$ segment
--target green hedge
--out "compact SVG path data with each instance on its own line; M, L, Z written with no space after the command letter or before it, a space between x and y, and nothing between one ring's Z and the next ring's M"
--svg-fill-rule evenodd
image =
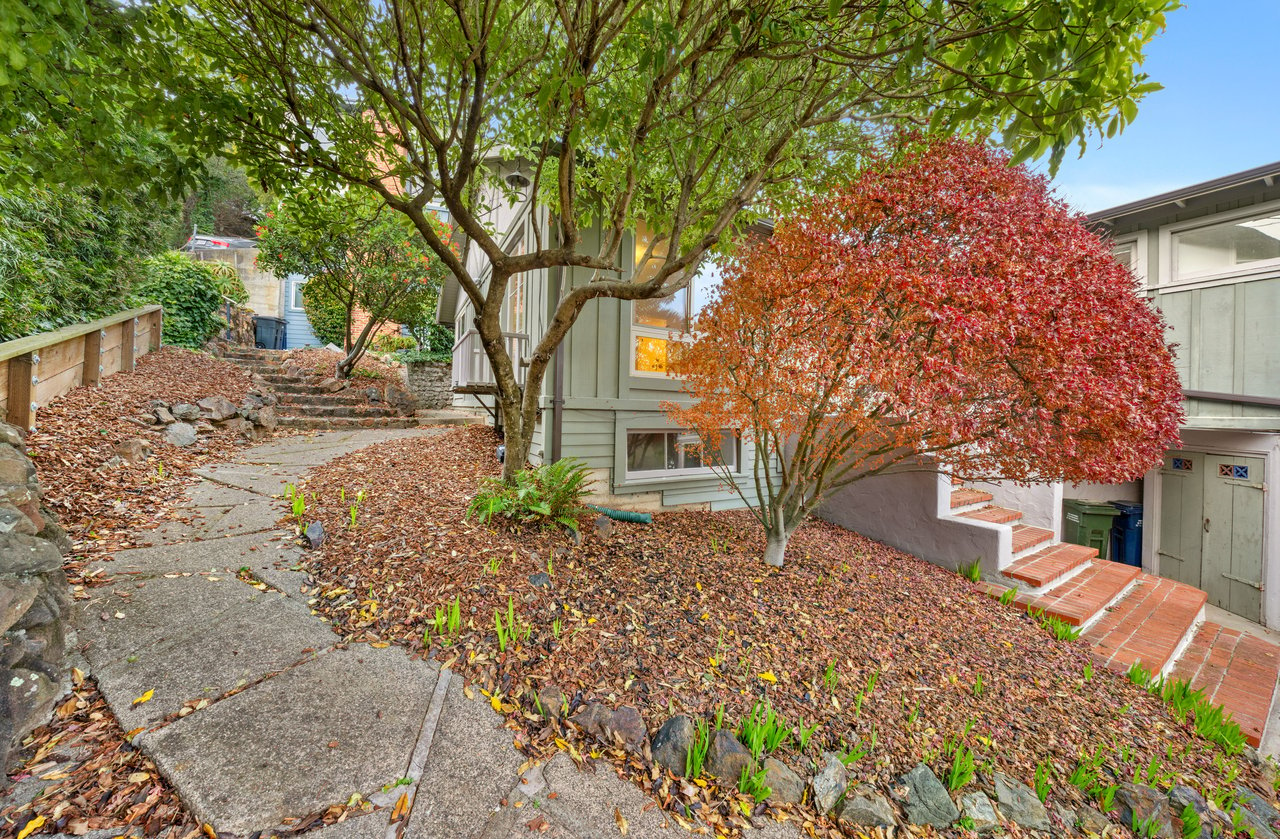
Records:
M158 303L164 307L164 338L166 343L196 349L201 348L226 323L218 314L223 301L221 290L225 281L209 264L198 262L181 253L169 252L145 260L142 264L142 277L135 289L135 300L140 303Z
M303 308L313 332L319 341L326 344L332 344L345 349L346 343L346 312L344 306L332 295L317 285L313 288L308 284L303 286Z

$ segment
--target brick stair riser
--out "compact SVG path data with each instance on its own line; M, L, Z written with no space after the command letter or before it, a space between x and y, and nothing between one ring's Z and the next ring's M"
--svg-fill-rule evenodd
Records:
M1037 587L1025 581L1018 580L1002 575L997 582L1002 585L1015 588L1022 594L1033 597L1037 597L1049 593L1054 589L1068 582L1085 571L1090 563L1085 563L1069 570ZM1038 545L1036 549L1042 549L1045 545Z
M990 501L983 501L956 507L953 507L948 510L948 514L952 516L964 516L964 514L976 511L990 505Z
M1021 550L1013 552L1010 557L1010 564L1034 554L1059 542L1055 538L1051 537L1038 542L1034 542Z
M1200 627L1206 621L1206 608L1202 606L1197 615L1160 671L1159 676L1169 677L1179 659L1183 656L1195 637Z
M1137 584L1139 578L1135 578L1110 600L1104 604L1100 609L1079 625L1081 632L1086 632L1095 624L1110 610L1114 608L1121 601L1133 591Z

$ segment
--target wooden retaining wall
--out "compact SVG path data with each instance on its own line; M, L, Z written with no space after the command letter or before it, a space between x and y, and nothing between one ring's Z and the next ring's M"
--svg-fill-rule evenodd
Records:
M138 357L161 347L162 307L153 305L122 312L99 320L0 343L0 414L9 423L23 429L34 430L38 408L79 385L96 385L104 377L116 372L133 370Z

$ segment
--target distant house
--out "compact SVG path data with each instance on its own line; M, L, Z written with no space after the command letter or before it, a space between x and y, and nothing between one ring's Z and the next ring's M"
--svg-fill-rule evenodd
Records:
M1178 344L1176 363L1183 382L1187 416L1180 450L1167 452L1161 467L1148 473L1141 485L1145 511L1143 565L1148 572L1187 583L1207 591L1210 603L1268 626L1280 626L1280 499L1271 487L1280 471L1280 182L1278 162L1091 214L1089 220L1112 237L1117 258L1130 267L1145 293L1153 298L1170 326L1169 340Z

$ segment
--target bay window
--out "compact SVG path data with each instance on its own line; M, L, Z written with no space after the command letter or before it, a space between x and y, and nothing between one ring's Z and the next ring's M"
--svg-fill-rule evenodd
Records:
M1193 227L1172 232L1170 239L1172 262L1171 278L1174 283L1219 278L1280 265L1280 208L1270 212L1224 222Z
M720 269L709 257L702 264L689 285L667 297L632 301L632 369L635 374L647 376L666 376L673 353L679 342L693 331L696 317L708 304L720 282ZM654 275L667 255L666 243L660 240L654 245L651 231L641 222L635 235L635 278L640 281ZM651 258L645 260L647 252Z

